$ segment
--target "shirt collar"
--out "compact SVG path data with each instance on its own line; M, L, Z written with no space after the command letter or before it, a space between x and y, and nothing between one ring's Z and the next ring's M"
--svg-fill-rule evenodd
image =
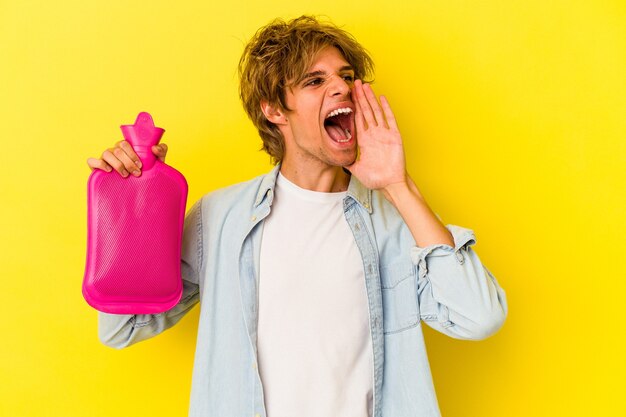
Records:
M372 214L372 206L371 202L372 194L372 190L367 188L353 175L351 176L348 188L348 196L352 197L355 201L359 203L370 214Z
M263 176L254 204L254 208L257 208L260 204L264 202L266 198L269 198L269 204L271 204L273 198L273 194L276 182L277 177L280 170L280 162L267 175Z
M372 212L372 207L371 203L372 191L364 186L354 175L351 175L347 195L352 198L371 214ZM263 178L256 197L254 205L255 208L262 204L266 198L269 198L269 204L271 204L278 174L280 170L280 162L266 175Z

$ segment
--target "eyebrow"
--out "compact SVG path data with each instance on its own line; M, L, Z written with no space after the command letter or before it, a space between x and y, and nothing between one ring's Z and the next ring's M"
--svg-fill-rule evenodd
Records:
M317 70L319 71L315 71L308 73L304 74L300 79L301 81L309 78L318 76L322 76L326 75L326 72L321 70ZM354 71L353 67L349 65L348 65L341 67L338 72L349 71Z

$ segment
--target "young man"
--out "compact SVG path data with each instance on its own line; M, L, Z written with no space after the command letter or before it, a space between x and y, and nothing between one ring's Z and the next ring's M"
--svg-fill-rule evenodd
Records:
M190 407L190 416L351 417L440 416L422 334L422 322L454 338L480 340L500 329L507 314L505 293L471 248L476 238L471 230L452 225L443 227L406 171L402 139L387 99L380 95L380 104L370 86L362 81L373 69L371 58L352 36L333 25L305 16L288 22L276 21L258 31L246 48L240 63L241 99L276 167L271 173L203 196L186 215L182 254L184 293L180 303L170 311L152 315L99 315L99 334L103 343L118 349L156 335L177 323L198 301L201 308ZM97 159L88 160L90 167L140 175L141 164L129 144L123 141ZM152 149L162 160L168 148L163 144Z

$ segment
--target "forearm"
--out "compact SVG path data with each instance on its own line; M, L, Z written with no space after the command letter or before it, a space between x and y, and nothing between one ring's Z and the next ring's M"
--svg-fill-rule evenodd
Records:
M472 247L476 242L476 236L471 229L449 224L445 227L452 233L455 243L454 249L439 245L423 248L414 247L411 251L412 263L417 266L418 282L419 309L421 319L432 328L454 338L469 340L481 340L492 335L502 327L508 312L506 294L490 271L485 267Z
M435 244L447 244L454 247L454 241L451 234L435 215L426 202L424 198L415 184L407 173L406 178L406 182L392 184L386 187L382 190L385 196L396 208L407 225L415 241L417 246L423 248Z
M178 304L168 311L157 314L121 315L99 312L98 317L98 332L100 340L105 345L119 349L153 337L159 334L173 326L197 304L199 300L199 286L196 284L183 279L183 293L181 299Z

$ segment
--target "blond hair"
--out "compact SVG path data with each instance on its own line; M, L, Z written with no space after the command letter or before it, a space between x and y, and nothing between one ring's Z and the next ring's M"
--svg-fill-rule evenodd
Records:
M284 138L276 125L268 121L261 109L261 102L264 101L283 110L289 110L285 102L285 90L298 82L308 69L317 53L326 46L334 46L341 52L348 63L353 67L355 78L362 79L372 75L374 68L373 62L367 51L360 45L352 35L330 22L322 21L313 16L304 15L289 21L278 19L259 29L245 47L238 66L240 82L239 94L246 112L258 131L263 143L262 149L268 153L273 164L281 162L284 155Z

